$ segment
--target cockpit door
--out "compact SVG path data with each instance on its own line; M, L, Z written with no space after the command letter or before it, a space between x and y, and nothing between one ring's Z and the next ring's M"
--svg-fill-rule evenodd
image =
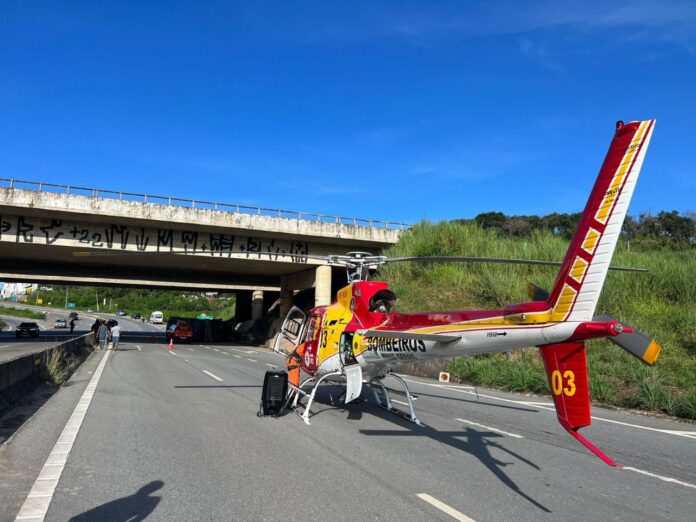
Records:
M302 340L307 321L307 315L300 309L294 306L288 313L282 325L279 333L276 337L274 345L274 351L280 353L292 353Z

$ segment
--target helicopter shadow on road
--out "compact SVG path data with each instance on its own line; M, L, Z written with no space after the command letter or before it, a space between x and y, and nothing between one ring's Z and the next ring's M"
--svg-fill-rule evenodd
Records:
M490 450L495 449L503 452L534 469L539 471L540 467L521 455L505 447L492 439L503 437L503 435L488 431L479 431L466 426L460 431L440 431L428 426L419 426L387 411L371 403L367 409L361 407L360 409L382 419L396 424L409 431L397 430L380 430L362 429L358 431L364 436L413 437L425 437L465 452L475 457L501 482L511 490L544 512L552 512L548 508L528 495L503 471L503 467L515 464L511 462L505 462L494 457Z
M161 497L153 494L164 486L164 481L160 480L154 480L140 488L138 491L131 495L119 498L86 511L69 519L70 522L87 522L91 521L110 522L121 522L143 520L147 518L155 509L161 500Z

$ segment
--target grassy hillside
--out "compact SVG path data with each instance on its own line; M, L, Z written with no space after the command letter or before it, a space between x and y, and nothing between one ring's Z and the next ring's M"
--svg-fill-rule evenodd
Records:
M612 264L650 269L648 274L610 272L600 299L597 311L627 322L654 337L664 347L656 367L648 368L606 340L588 341L588 354L591 394L594 401L618 406L665 412L680 417L696 419L696 249L635 251L629 251L627 243L619 243ZM383 267L378 278L388 282L399 298L398 311L430 310L439 311L466 308L494 308L511 303L528 301L526 282L533 282L550 290L558 269L526 266L484 264L455 264L423 265L401 263ZM546 232L535 233L529 239L505 238L495 231L485 230L472 223L425 223L412 227L386 255L398 256L459 255L538 259L561 261L569 242ZM462 381L514 391L528 391L541 394L549 394L541 358L533 348L509 356L501 354L456 360L449 370Z

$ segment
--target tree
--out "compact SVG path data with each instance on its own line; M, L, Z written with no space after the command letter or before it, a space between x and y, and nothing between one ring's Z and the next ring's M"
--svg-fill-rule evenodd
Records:
M502 229L507 219L504 213L498 212L488 212L486 213L482 213L478 215L474 218L475 222L480 226L485 229L492 228Z

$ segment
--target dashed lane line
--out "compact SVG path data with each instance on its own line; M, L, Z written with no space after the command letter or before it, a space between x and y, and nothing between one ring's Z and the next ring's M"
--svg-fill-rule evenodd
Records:
M241 358L241 356L239 355L233 354L233 356L237 358Z
M277 367L276 366L276 365L271 364L267 363L266 362L266 366L273 368Z
M187 347L188 350L193 352L195 350L189 347L188 349Z
M222 383L223 379L210 372L206 370L202 370L203 372L212 378Z
M2 345L4 346L0 346L0 348L6 348L10 345Z
M136 347L138 351L142 351L142 347L140 345L136 345Z
M216 348L213 348L214 351L219 352L220 352L220 350Z
M168 351L169 354L174 356L178 355L173 351Z
M428 494L424 493L420 493L416 495L416 496L457 520L461 522L475 522L474 520L464 514L441 501L435 498Z
M259 361L249 358L246 359L249 361L255 363L256 363Z
M44 520L66 463L91 402L109 356L111 352L105 351L103 356L61 434L44 464L36 480L16 517L15 521L34 520Z
M696 489L696 485L692 484L669 477L664 476L656 474L635 468L626 466L622 468L625 470L634 471L634 472L652 477L662 481L676 484L690 488Z
M460 418L456 418L455 420L474 426L478 427L497 433L508 436L514 438L523 439L524 437L520 435L504 431L499 429L468 420Z

